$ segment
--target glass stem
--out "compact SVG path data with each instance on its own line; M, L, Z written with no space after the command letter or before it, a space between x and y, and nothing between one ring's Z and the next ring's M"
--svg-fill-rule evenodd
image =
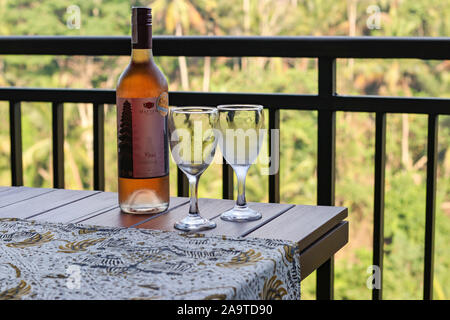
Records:
M238 195L236 203L237 206L243 206L243 207L247 206L245 195L245 183L246 177L249 167L250 166L235 166L237 167L233 168L236 174L238 183Z
M190 188L190 203L189 214L192 215L199 215L198 204L198 185L199 177L196 175L188 175L188 179Z

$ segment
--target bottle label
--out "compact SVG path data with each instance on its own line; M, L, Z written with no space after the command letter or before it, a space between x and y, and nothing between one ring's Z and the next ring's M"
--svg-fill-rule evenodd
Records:
M153 178L167 175L169 168L168 157L167 124L168 96L167 92L163 92L158 98L127 98L117 97L117 113L118 155L119 177L124 178Z

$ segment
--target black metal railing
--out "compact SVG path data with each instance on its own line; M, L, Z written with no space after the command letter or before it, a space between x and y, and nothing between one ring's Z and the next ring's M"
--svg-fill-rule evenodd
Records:
M386 130L386 113L416 113L428 115L428 126L426 204L424 275L424 299L433 299L434 239L438 118L440 114L450 115L450 99L370 96L344 96L336 94L336 58L408 58L445 60L450 58L450 38L388 38L366 37L214 37L192 36L180 37L154 36L154 54L162 56L205 56L248 57L252 56L277 57L310 57L318 59L318 95L291 94L212 93L196 92L170 92L170 104L175 106L192 105L213 106L226 103L261 103L268 109L270 129L280 129L280 109L313 110L318 112L317 204L322 205L333 205L335 184L335 145L336 111L365 112L375 112L376 118L373 254L373 264L379 266L382 275L383 265L385 160ZM104 190L104 121L103 104L115 104L115 90L94 90L23 88L0 88L0 100L10 101L11 168L13 185L23 185L20 102L24 101L47 102L52 103L53 165L54 188L64 188L63 117L63 103L92 103L94 110L94 189ZM130 37L64 37L18 36L14 37L0 37L0 54L51 55L130 55ZM317 299L333 299L334 259L331 258L318 268L317 275ZM233 173L230 166L223 164L223 198L233 198ZM269 202L280 202L279 174L269 176ZM185 197L188 191L185 178L178 174L178 194ZM374 288L372 299L382 299L382 288Z

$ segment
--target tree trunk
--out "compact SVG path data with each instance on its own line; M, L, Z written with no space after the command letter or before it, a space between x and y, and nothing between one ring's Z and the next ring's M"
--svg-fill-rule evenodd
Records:
M178 57L179 63L180 72L182 88L185 91L189 91L189 86L188 71L186 57L184 56L180 56ZM181 24L177 22L176 31L176 35L178 36L182 36L182 31Z
M243 0L244 23L244 35L249 35L250 31L251 22L250 9L250 0ZM247 70L248 62L249 62L248 58L242 56L241 61L241 66L242 70Z
M349 0L348 3L348 11L347 9L348 14L349 34L351 37L356 35L356 0ZM353 80L353 75L354 59L348 59L348 66L350 73L351 80Z
M402 140L401 144L402 156L402 162L405 168L409 170L411 167L411 162L409 154L409 123L408 114L402 114Z
M76 162L73 156L72 149L67 141L65 141L64 144L64 151L67 156L67 161L70 168L70 172L72 173L72 177L73 179L70 184L72 188L78 190L82 190L84 189L80 172Z
M204 67L203 86L203 90L204 92L208 92L209 91L210 79L211 61L211 57L208 56L204 58Z
M250 0L243 0L244 21L244 31L247 36L250 30Z

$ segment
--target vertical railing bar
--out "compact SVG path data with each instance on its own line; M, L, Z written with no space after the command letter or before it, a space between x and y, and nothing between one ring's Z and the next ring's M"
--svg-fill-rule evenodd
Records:
M11 182L12 186L23 186L23 174L22 151L22 141L21 118L21 103L17 101L9 101L9 114L10 136L10 150L11 172Z
M187 178L185 174L178 168L177 169L177 193L178 197L188 197L189 195L189 183Z
M222 198L225 199L233 199L234 195L234 173L232 167L228 164L224 158L223 157L222 172L222 180L223 184L222 191Z
M381 112L377 112L375 121L376 125L375 132L375 158L374 197L374 209L373 244L373 265L379 268L373 272L378 272L376 282L372 290L372 300L381 300L382 298L383 271L384 239L384 207L385 185L386 134L386 113Z
M268 178L269 180L269 203L280 203L280 180L279 173L280 165L279 167L280 151L280 137L279 133L280 125L280 108L270 108L269 111L269 151L270 167L277 171L273 174L269 174ZM271 130L278 130L278 132L274 132ZM271 153L275 150L275 154Z
M437 159L438 139L438 114L429 114L428 119L427 166L426 199L425 240L424 265L424 290L423 294L424 300L433 300L434 260L435 220L436 194Z
M322 106L330 110L322 110L318 111L318 150L317 173L317 201L318 205L334 205L335 173L335 134L336 130L335 123L335 111L332 110L333 104L331 97L336 94L336 69L335 58L319 58L318 64L319 96L323 104ZM334 257L331 257L317 269L316 288L316 298L319 300L330 300L334 298Z
M93 141L94 167L93 174L94 186L94 190L105 190L105 170L104 129L104 105L93 103L93 135L94 139Z
M53 157L53 182L54 188L64 188L64 132L63 103L53 102L52 105L52 141L53 151L52 149Z
M189 197L189 183L188 179L184 173L181 170L177 165L177 196L180 197Z

